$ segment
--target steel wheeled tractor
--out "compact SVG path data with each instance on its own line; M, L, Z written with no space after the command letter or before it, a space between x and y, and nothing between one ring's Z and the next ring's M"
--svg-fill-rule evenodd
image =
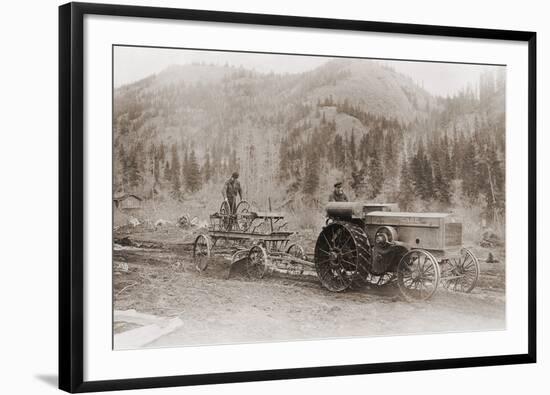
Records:
M327 223L318 236L315 247L315 268L322 285L330 291L340 292L354 286L369 284L373 286L382 286L395 281L401 293L407 300L426 300L433 296L439 284L452 291L469 292L475 287L479 274L479 262L473 253L462 246L462 224L451 215L446 213L423 213L397 212L395 204L369 204L346 202L331 202L326 206Z

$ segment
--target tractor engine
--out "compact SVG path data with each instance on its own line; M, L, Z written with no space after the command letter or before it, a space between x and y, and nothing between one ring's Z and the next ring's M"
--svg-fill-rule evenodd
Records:
M397 229L392 226L380 226L374 235L374 241L372 251L372 257L371 272L376 275L380 275L386 272L395 270L395 266L401 257L407 250L403 243L398 241L398 236Z

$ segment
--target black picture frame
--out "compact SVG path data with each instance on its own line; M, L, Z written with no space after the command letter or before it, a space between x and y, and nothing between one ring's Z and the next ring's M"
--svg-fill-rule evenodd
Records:
M59 388L69 392L84 392L209 384L351 375L377 373L532 363L536 362L536 32L452 27L288 16L118 5L79 3L69 3L59 7ZM283 27L298 27L358 31L516 41L528 43L528 206L529 251L528 256L528 352L523 354L383 363L235 372L95 381L84 381L83 321L84 309L83 235L85 228L83 216L84 202L83 187L84 183L83 88L83 19L86 14L227 23L250 24Z

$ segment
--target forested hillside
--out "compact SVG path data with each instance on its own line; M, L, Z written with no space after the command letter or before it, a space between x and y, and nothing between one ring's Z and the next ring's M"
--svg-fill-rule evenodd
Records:
M435 97L382 62L359 60L333 60L314 70L299 74L263 74L243 68L198 64L171 67L156 75L116 89L114 95L114 190L135 193L157 203L206 199L219 202L222 183L234 170L239 171L246 198L263 207L269 196L276 207L295 211L323 207L336 180L343 180L348 196L354 200L398 202L402 210L473 211L490 222L501 219L504 213L505 161L505 80L503 68L497 68L482 75L477 86L467 87L452 97Z

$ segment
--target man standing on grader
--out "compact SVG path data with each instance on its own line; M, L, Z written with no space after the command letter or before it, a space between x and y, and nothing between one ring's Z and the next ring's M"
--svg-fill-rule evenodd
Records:
M230 178L224 183L222 190L222 195L225 202L227 202L230 208L230 213L235 215L236 209L236 198L238 194L240 200L242 200L242 192L240 184L238 180L239 174L238 172L234 172Z

